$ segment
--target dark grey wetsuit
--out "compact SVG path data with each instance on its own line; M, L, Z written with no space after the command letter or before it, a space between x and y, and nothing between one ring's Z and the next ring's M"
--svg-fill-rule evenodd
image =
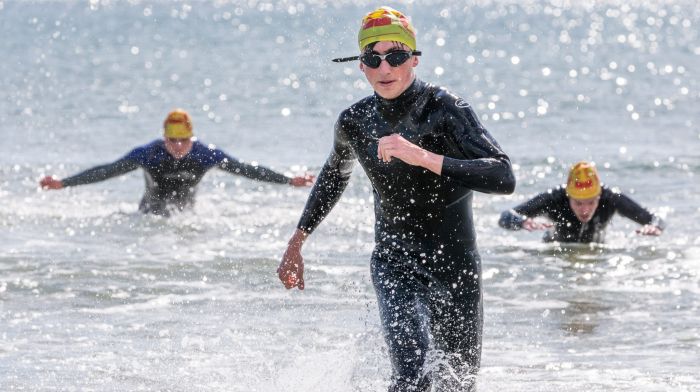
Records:
M144 170L146 188L139 207L141 212L162 215L169 215L167 206L171 205L179 209L193 204L196 186L208 170L215 166L223 170L257 180L282 184L289 183L290 178L266 168L243 163L216 148L207 146L198 141L193 142L192 150L181 159L176 159L165 150L164 141L160 139L134 149L122 158L112 163L92 168L62 180L63 186L73 186L98 182L113 177L132 171L140 167Z
M606 227L616 212L642 225L653 224L664 230L665 224L662 219L647 210L625 195L603 186L598 206L591 220L585 223L579 221L570 206L564 185L542 193L508 211L502 213L499 222L500 227L512 230L520 230L526 218L533 218L537 216L545 216L553 222L554 226L552 231L547 231L544 236L544 241L549 242L553 241L582 243L603 242Z
M472 191L491 193L512 193L515 183L509 159L479 121L468 104L444 89L416 80L402 95L393 100L386 100L375 94L358 102L341 113L335 127L334 145L308 200L298 228L310 234L324 218L339 199L349 180L354 163L357 159L372 183L375 202L375 246L371 262L371 271L384 331L394 370L391 391L425 391L439 375L426 375L424 366L430 342L443 353L451 366L463 377L476 372L480 364L482 316L481 270L471 210ZM377 159L378 139L395 133L428 150L445 156L440 176L424 168L409 165L395 158L388 164Z

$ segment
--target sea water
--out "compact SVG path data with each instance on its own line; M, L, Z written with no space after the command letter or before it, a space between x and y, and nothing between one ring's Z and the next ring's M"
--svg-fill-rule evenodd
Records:
M259 183L212 169L201 182L194 210L165 219L136 212L144 181L139 170L102 183L55 191L38 190L38 180L46 174L61 177L119 158L136 146L158 138L165 113L178 106L191 112L197 137L241 159L291 174L319 171L331 147L333 125L340 110L373 92L355 63L331 64L330 58L357 54L356 35L361 17L380 3L341 1L88 1L0 1L0 174L0 391L383 391L389 385L390 369L368 271L373 235L371 185L358 167L342 200L306 244L306 291L285 291L274 272L307 198L308 189ZM412 16L423 55L416 70L420 79L445 86L471 103L487 128L511 157L517 178L516 192L508 196L475 194L474 211L483 268L485 315L481 391L691 391L700 389L700 207L700 111L700 9L694 1L387 1ZM663 217L669 225L660 238L636 236L637 224L617 216L610 225L604 246L543 245L540 233L508 232L496 226L500 212L564 181L568 166L579 160L595 160L603 180Z

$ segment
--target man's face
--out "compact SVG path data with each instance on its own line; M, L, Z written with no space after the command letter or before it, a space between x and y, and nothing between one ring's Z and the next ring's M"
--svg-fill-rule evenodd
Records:
M386 60L381 61L379 68L370 68L360 61L360 68L376 93L383 98L388 99L392 99L396 98L408 88L413 81L414 77L413 68L417 66L419 61L418 56L413 56L404 63L396 67L392 67ZM410 48L403 44L386 41L380 41L375 44L372 51L378 54L384 54L398 50L411 51Z
M193 143L191 138L169 138L165 137L164 140L165 147L168 153L176 159L181 159L189 153L192 148Z
M569 202L570 206L577 218L580 222L585 223L589 222L592 218L599 204L600 196L596 196L596 197L588 199L577 199L569 198Z

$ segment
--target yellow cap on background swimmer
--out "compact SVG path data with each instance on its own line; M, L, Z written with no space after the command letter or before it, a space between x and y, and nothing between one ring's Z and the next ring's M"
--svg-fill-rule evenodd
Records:
M188 113L182 109L175 109L168 114L164 122L164 136L167 138L176 138L180 139L191 138L193 135L192 121Z
M566 192L569 197L575 199L589 199L600 195L602 190L597 171L594 165L584 161L582 161L575 164L570 170L566 187Z
M367 14L363 19L358 38L360 50L372 43L382 41L395 41L403 43L408 46L411 50L416 50L416 32L407 17L402 13L390 7L383 6Z

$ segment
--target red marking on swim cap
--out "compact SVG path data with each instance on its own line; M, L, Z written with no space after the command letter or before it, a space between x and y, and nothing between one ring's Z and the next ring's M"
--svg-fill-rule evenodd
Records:
M583 182L578 182L580 181L576 180L574 186L579 189L582 189L591 187L593 184L592 178L588 180Z
M371 19L370 19L364 24L363 29L367 29L367 28L383 26L392 24L392 19L388 17L381 17L383 18Z

